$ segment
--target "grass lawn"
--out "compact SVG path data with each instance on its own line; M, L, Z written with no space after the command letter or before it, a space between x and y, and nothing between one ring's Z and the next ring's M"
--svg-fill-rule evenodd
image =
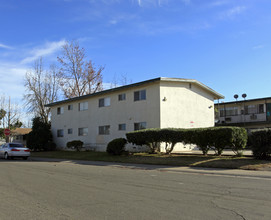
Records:
M51 152L32 152L30 156L35 157L55 158L64 159L78 160L101 161L114 162L125 163L148 164L178 166L200 167L213 168L243 169L254 170L258 170L263 168L267 168L271 167L271 161L261 160L257 160L250 157L218 156L189 155L179 154L173 154L169 155L159 154L137 153L133 154L134 155L111 156L104 152L84 152L62 151L53 151Z

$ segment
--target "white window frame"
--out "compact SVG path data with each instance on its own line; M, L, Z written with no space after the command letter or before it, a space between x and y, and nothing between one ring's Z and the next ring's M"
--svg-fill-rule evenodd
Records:
M147 127L147 123L145 122L137 122L135 123L134 124L134 129L135 131L138 130L146 129Z
M69 111L73 110L73 106L74 105L70 104L68 106L68 111Z
M82 102L80 103L79 103L78 107L79 105L79 111L83 111L88 110L88 102Z
M98 106L101 107L105 107L110 106L111 102L111 101L110 97L105 97L107 98L102 98L98 100Z
M134 101L137 101L146 100L146 89L141 90L135 91L134 92Z
M58 129L57 132L57 137L64 137L64 130L62 129Z
M88 128L86 127L81 127L83 128L78 128L78 136L87 136L88 134Z
M126 99L126 93L121 93L123 94L119 94L118 97L118 101L125 101Z
M105 125L103 126L99 126L98 130L98 134L101 135L110 135L110 125Z
M57 110L57 115L63 114L64 112L64 108L62 107L58 107Z
M73 128L69 128L67 131L68 134L73 134Z
M124 123L118 125L118 130L121 131L126 131L126 124Z

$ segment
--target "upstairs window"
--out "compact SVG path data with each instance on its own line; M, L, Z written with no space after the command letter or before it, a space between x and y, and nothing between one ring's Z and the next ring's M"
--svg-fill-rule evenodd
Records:
M81 102L83 103L79 103L79 111L89 110L88 109L88 102Z
M257 104L255 105L249 105L245 106L245 114L255 114L264 113L264 104Z
M58 116L59 114L63 114L64 112L64 108L63 107L59 107L58 106L57 111Z
M99 107L103 107L110 106L110 98L109 97L105 98L99 99Z
M69 106L68 104L68 108L69 112L71 110L73 110L73 105L71 103Z
M118 96L118 100L121 101L126 100L126 94L124 92L123 94L119 94Z
M142 90L138 91L135 91L134 94L134 101L146 100L146 90Z
M110 125L107 125L103 126L99 126L99 135L109 135L110 133Z
M146 122L140 122L138 123L134 123L134 130L136 131L137 130L146 129L147 125L146 127Z

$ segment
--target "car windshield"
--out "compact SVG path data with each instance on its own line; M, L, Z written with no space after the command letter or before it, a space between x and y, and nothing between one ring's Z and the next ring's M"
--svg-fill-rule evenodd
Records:
M21 144L10 144L8 145L12 148L23 148L25 147Z

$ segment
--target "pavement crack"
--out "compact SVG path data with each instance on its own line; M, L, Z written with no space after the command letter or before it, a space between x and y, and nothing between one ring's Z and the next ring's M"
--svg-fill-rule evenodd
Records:
M218 205L215 200L220 199L226 195L221 195L223 196L215 197L214 200L211 200L211 203L216 207L223 210L229 211L235 214L235 215L240 217L241 219L246 220L246 219L243 215L232 209L224 207ZM231 192L231 191L229 190L227 191L230 196Z

